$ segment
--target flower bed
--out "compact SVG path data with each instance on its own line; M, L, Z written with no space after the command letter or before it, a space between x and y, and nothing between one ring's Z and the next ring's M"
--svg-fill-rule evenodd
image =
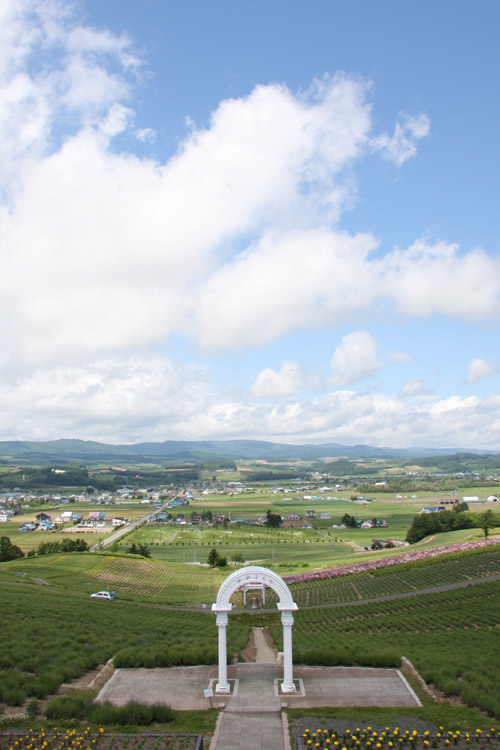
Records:
M457 747L463 750L467 747L481 749L489 747L496 750L500 747L500 735L498 731L492 728L484 730L478 729L474 731L457 731L446 730L441 726L437 732L426 731L420 734L417 730L404 730L397 727L393 729L386 727L381 731L377 731L370 726L363 728L347 729L343 731L324 729L306 729L297 736L297 750L306 750L310 748L329 748L336 750L426 750L433 748L444 750L448 748Z
M140 735L120 734L105 734L101 728L98 734L93 734L89 728L82 731L72 730L49 733L43 731L35 732L30 729L25 734L6 732L0 732L0 750L203 750L203 739L201 735L145 734Z
M359 563L350 566L346 566L308 573L285 575L281 577L289 584L317 580L348 575L354 573L368 571L436 557L449 553L465 551L482 547L499 544L500 539L491 539L487 540L480 540L475 542L459 543L423 550L407 552L396 556Z

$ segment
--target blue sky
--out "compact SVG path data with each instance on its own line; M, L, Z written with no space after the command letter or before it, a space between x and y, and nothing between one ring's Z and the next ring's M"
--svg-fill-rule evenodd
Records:
M1 439L46 439L74 437L124 443L143 440L252 438L294 443L314 442L500 450L499 259L498 197L500 108L498 96L498 2L358 0L272 3L204 2L7 0L0 10L0 245L2 253L0 371Z

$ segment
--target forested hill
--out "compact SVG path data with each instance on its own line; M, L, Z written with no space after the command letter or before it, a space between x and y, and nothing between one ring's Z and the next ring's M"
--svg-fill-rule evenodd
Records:
M180 462L187 461L200 462L212 459L256 459L279 460L307 459L312 460L327 457L408 459L418 457L420 465L424 465L424 461L429 461L429 466L437 466L449 471L462 469L452 469L454 458L450 450L435 450L419 448L407 449L377 448L366 445L346 446L337 443L294 445L251 440L209 441L178 441L150 442L127 445L114 445L75 439L62 439L44 442L24 441L0 441L0 462L6 464L42 465L48 463L70 461L124 463L171 461ZM471 453L462 454L480 461L489 457ZM462 466L463 459L455 461L456 466ZM448 460L450 468L446 468Z

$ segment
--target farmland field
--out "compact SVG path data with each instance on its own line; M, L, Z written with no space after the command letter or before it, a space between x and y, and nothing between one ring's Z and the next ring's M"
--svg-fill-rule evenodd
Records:
M2 637L10 646L0 655L0 685L2 693L0 701L12 705L21 704L27 696L44 697L58 688L61 683L78 677L83 671L96 667L125 649L135 648L146 649L162 655L173 654L178 658L187 658L190 652L197 650L195 663L199 663L199 652L206 652L207 663L215 663L217 656L217 631L213 617L199 613L167 611L120 601L100 601L53 587L30 584L19 578L0 577L0 596L2 603ZM246 647L250 626L235 621L228 630L228 652L231 656Z
M29 581L36 579L44 581L54 586L60 586L87 596L92 592L101 589L115 590L118 599L128 599L154 602L160 604L176 604L180 603L211 604L216 598L216 583L213 571L207 568L165 564L143 558L110 555L70 553L17 560L0 566L0 581L4 574L20 576Z

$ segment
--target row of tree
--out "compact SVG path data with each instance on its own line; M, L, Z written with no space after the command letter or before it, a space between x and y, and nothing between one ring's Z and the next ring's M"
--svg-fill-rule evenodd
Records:
M66 538L62 540L42 542L36 550L31 550L28 554L29 557L60 553L81 552L85 552L89 549L88 544L83 538L74 539L70 538Z
M75 539L67 538L60 541L53 541L43 542L35 549L30 550L27 557L41 556L49 554L76 552L83 552L88 551L88 545L86 541L82 539ZM13 544L9 537L3 536L0 540L0 562L4 562L25 557L24 553L19 546Z
M464 503L456 506L457 510L435 512L433 513L421 513L415 516L409 529L406 536L406 541L413 544L432 534L471 528L482 528L485 538L488 538L489 529L500 525L500 516L491 510L476 514L471 513L466 510L460 510L460 507L468 506Z
M6 536L2 536L0 539L0 562L5 562L16 559L25 557L23 551L16 545L12 544L10 538Z

